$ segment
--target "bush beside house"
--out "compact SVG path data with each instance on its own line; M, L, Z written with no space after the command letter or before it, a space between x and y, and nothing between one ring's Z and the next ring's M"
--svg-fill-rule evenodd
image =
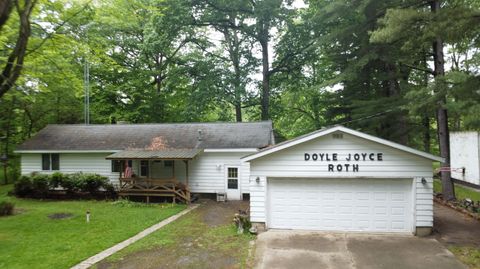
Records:
M96 174L81 173L67 174L57 172L50 175L46 174L33 174L30 176L22 175L15 184L13 192L16 196L22 197L41 198L56 196L63 194L68 198L75 198L82 197L89 195L92 197L97 197L100 195L110 197L115 196L115 190L113 186L109 181L107 177Z

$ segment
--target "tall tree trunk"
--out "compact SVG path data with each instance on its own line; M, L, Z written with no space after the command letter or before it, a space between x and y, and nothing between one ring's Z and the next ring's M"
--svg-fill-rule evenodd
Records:
M446 97L444 94L438 101L436 112L437 122L437 128L439 143L440 153L444 160L441 164L442 167L450 168L450 157L449 138L448 115L446 107ZM436 83L442 83L443 85L442 79L445 75L444 65L443 40L438 35L433 43L434 69L434 76L436 80ZM451 171L441 171L442 188L443 200L451 200L455 199L454 186L451 177ZM431 6L431 10L434 14L439 11L441 7L441 0L435 0L430 2Z
M268 31L269 27L266 22L259 22L263 25L260 26L262 30L259 34L259 42L261 46L262 52L262 83L261 106L261 120L269 120L270 118L270 79L269 56L269 50L268 46L269 40L269 33Z
M426 115L422 118L423 134L423 141L424 151L426 152L430 152L430 139L431 141L430 132L430 119L428 115Z
M242 110L241 103L237 102L235 104L236 120L238 122L242 122Z
M423 133L423 141L424 151L427 152L431 152L430 145L431 140L430 127L430 118L428 109L425 109L424 114L425 112L425 114L422 119ZM424 72L423 79L423 85L426 89L428 87L429 79L429 74L426 72ZM429 67L428 64L427 53L428 52L424 51L423 66L426 71Z

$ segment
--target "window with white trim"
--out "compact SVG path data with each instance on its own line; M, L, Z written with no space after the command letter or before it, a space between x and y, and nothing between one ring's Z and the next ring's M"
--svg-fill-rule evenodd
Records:
M42 170L44 171L59 170L59 154L57 153L45 153L47 154L42 154Z
M234 167L228 167L227 176L227 184L228 189L238 189L238 168Z

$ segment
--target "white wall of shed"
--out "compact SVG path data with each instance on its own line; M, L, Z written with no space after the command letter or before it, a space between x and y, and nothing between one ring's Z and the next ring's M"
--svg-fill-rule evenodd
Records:
M451 132L450 135L451 168L460 168L465 167L465 175L459 170L452 171L452 177L456 179L462 180L470 183L480 185L480 156L479 132Z

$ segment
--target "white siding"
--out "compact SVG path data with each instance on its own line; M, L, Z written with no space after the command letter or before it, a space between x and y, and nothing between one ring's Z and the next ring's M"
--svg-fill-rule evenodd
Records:
M455 132L450 134L451 165L452 168L458 168L466 167L464 176L460 170L452 172L452 177L456 179L462 180L467 182L475 184L480 185L480 163L479 132Z
M230 165L240 167L240 180L239 184L241 193L249 193L250 163L242 163L240 159L250 153L232 152L233 153L208 152L202 153L193 160L189 161L189 184L191 192L202 193L208 193L225 192L225 167ZM185 171L184 164L177 165L178 161L175 165L176 169L177 177L183 181L185 180Z
M240 183L241 193L249 193L250 163L241 162L241 157L251 153L234 152L230 153L216 152L210 152L206 153L202 153L194 159L189 161L189 184L191 192L204 193L225 192L225 166L231 165L240 167ZM60 172L67 173L81 172L90 173L95 173L109 177L112 183L118 184L119 173L115 173L111 172L111 161L104 159L111 153L60 153ZM33 172L50 173L55 171L42 171L41 166L42 161L41 154L22 154L21 159L21 170L22 174L29 174ZM160 163L155 163L151 168L152 177L167 178L171 176L171 167L164 167L164 161ZM175 161L175 175L180 181L185 182L186 170L184 161ZM140 161L136 160L133 163L133 172L138 175Z
M113 184L118 184L119 173L111 172L111 161L104 159L112 153L60 153L60 168L59 172L66 173L84 172L85 173L96 173L108 177ZM30 154L21 154L21 174L29 174L33 172L48 173L52 173L57 171L42 171L42 154Z
M391 178L416 179L412 191L415 196L415 225L419 227L433 227L433 183L432 178L433 172L431 160L427 159L344 133L343 139L334 139L329 135L270 154L251 161L250 192L250 209L252 222L266 222L267 177L292 178ZM349 162L349 164L356 163L360 166L358 172L328 172L328 163L341 164L347 164L343 160L348 153L363 153L383 153L383 161L367 161ZM304 153L327 153L332 154L337 152L339 162L304 161ZM428 180L427 186L421 183L422 176ZM261 179L259 183L255 182L257 177Z
M332 139L330 135L323 137L256 159L252 161L251 174L258 176L281 177L323 177L327 178L338 177L395 178L412 178L416 176L423 176L427 177L432 176L432 164L430 160L360 138L345 133L343 139ZM304 161L304 153L329 153L330 155L337 152L339 160L343 159L350 153L363 153L383 153L383 161L368 161L348 162L348 164L359 164L359 172L328 172L328 163L336 164L347 164L347 162L343 161L334 162L308 161Z
M414 179L415 199L416 203L415 204L416 223L416 227L433 227L433 177L424 177L427 182L426 184L422 184L422 177L417 177Z
M266 201L267 197L267 182L266 177L258 176L260 182L257 182L257 176L250 175L250 218L251 222L259 222L266 223L266 209L267 205Z

